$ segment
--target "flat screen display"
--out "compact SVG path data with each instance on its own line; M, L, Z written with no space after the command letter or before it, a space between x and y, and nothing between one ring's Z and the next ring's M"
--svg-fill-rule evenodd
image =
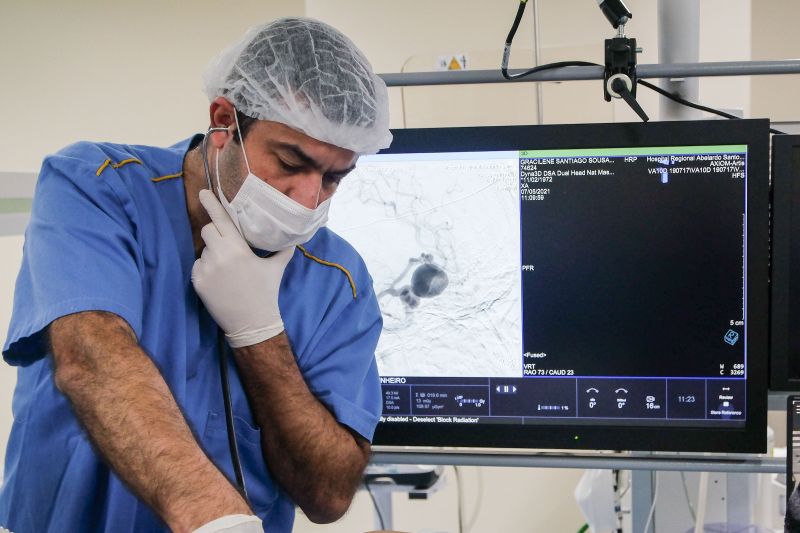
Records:
M800 494L795 494L795 490L800 479L800 396L794 395L790 395L787 399L787 461L786 484L787 512L787 518L789 518L790 512L795 522L800 521L798 514L797 504L792 505L792 498L797 499Z
M771 311L770 388L774 390L800 390L800 337L796 334L800 326L800 278L796 275L800 264L800 240L797 236L800 231L800 135L775 135L772 139L772 154L771 165L773 198L772 203Z
M385 323L376 354L382 383L383 413L375 444L401 445L656 450L756 451L764 447L766 406L768 188L765 121L571 125L555 126L398 130L390 150L362 158L335 195L329 226L359 250L370 270Z

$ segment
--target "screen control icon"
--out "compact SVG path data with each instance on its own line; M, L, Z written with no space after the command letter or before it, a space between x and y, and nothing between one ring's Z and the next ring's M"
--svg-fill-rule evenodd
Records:
M652 411L661 412L662 408L661 403L659 403L657 398L653 395L646 395L645 400L645 411Z
M626 395L628 394L628 390L624 388L617 388L614 393L618 395L616 399L618 409L622 409L626 405L627 401Z
M472 405L479 408L483 406L487 401L483 398L469 398L462 395L458 395L454 397L454 399L459 407L463 407L466 405Z
M729 329L724 336L724 341L728 344L732 346L736 344L739 339L739 333L734 330Z

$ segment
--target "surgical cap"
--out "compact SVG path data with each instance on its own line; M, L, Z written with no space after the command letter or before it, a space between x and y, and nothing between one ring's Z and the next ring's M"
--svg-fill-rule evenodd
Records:
M362 154L374 153L390 145L392 138L389 127L388 95L385 82L373 72L371 65L354 43L333 27L313 19L292 17L281 19L250 29L239 42L226 49L211 61L204 74L205 90L210 100L222 95L246 115L258 119L280 122L319 140Z

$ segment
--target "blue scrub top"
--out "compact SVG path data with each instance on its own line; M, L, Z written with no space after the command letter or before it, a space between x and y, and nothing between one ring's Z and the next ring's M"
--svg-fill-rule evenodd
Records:
M189 278L195 258L181 172L186 151L198 141L198 136L167 148L80 142L45 159L36 187L30 222L26 231L23 260L15 289L13 313L3 355L8 364L20 366L12 405L14 420L8 444L0 500L0 525L17 533L61 531L166 531L166 525L115 476L95 452L65 398L55 387L46 331L49 324L61 316L88 310L110 311L125 319L136 333L140 346L152 357L181 408L200 445L229 479L235 479L229 454L216 348L217 326L198 299ZM340 422L371 441L381 410L380 388L374 353L382 323L371 279L361 258L349 244L325 227L295 252L281 283L278 303L297 362L310 389ZM256 426L231 357L229 371L236 430L246 483L253 508L270 532L291 531L295 506L271 477L261 453L260 432L272 430Z

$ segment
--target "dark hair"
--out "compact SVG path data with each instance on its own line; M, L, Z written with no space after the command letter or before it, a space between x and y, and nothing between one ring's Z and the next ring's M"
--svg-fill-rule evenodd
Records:
M257 119L241 113L237 108L236 113L241 135L242 140L244 140L250 128L257 120ZM239 135L233 135L234 142L239 143Z

